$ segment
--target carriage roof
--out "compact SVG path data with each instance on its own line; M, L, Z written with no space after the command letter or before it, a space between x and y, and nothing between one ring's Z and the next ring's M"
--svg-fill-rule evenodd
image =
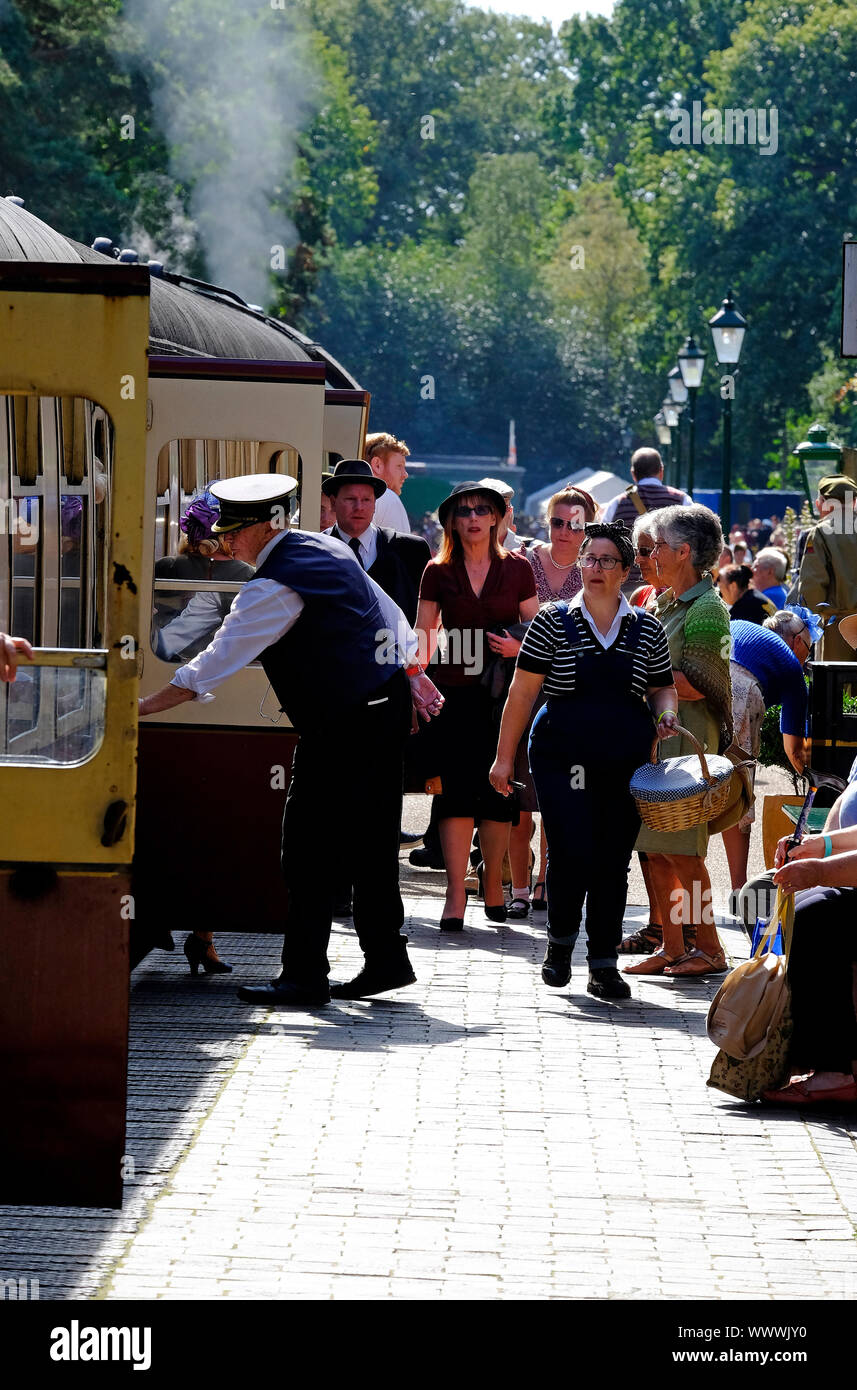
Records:
M256 311L230 291L166 271L150 278L150 349L154 354L238 360L324 362L328 387L359 390L358 383L325 349L290 326ZM13 260L116 264L113 258L66 237L8 198L0 198L0 260Z

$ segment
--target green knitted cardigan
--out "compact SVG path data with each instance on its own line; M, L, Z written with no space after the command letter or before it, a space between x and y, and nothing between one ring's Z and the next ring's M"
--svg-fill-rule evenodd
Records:
M723 753L733 740L732 702L730 663L730 622L728 610L713 585L712 589L690 603L684 626L684 646L680 668L691 684L704 695L719 724L719 738L718 753Z

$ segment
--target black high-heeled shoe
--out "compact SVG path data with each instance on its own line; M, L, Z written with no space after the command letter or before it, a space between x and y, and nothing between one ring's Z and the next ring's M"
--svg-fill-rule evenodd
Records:
M478 898L482 900L485 915L491 922L502 923L507 920L507 908L505 902L499 905L493 906L487 905L484 901L484 863L480 862L477 868L478 886Z
M185 940L183 949L189 965L191 974L197 976L200 965L206 974L223 973L232 973L232 965L219 959L213 942L204 941L191 932Z

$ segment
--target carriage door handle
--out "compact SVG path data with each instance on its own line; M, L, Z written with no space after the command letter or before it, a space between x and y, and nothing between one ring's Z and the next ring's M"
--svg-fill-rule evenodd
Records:
M110 847L118 843L124 835L127 825L128 803L122 800L118 800L111 803L104 814L103 829L101 844L106 847Z

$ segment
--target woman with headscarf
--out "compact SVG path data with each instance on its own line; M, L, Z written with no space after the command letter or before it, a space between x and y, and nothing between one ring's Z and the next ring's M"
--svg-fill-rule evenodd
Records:
M524 640L503 716L497 755L489 777L496 791L509 795L517 745L537 697L544 691L546 702L533 723L530 739L530 763L547 836L548 944L542 971L544 982L558 988L568 983L585 898L589 973L588 992L599 998L622 999L631 993L615 968L627 895L627 873L640 822L629 784L634 770L649 757L654 736L665 737L674 732L677 703L666 636L656 617L631 608L622 592L635 558L629 532L622 524L587 524L580 555L583 589L571 602L555 601L542 606Z

